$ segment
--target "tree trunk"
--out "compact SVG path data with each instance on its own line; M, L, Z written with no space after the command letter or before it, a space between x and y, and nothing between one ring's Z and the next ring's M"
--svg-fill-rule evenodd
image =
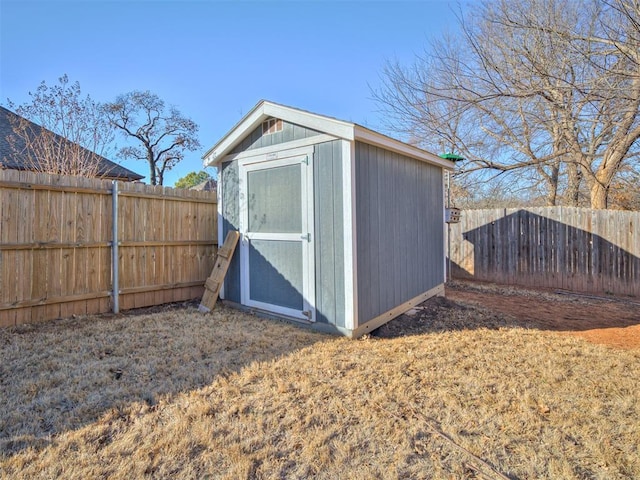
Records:
M557 171L556 171L547 182L548 187L547 188L547 192L545 196L545 200L546 206L556 206L557 198L558 194ZM552 180L555 179L555 181Z
M590 186L591 208L600 209L604 209L608 208L608 199L609 189L615 175L623 162L625 156L629 149L626 145L621 146L613 146L609 144L607 153L606 151L603 159L594 175L593 182Z
M580 170L580 166L576 163L570 163L567 165L568 177L568 184L566 198L566 205L575 207L579 206L579 200L580 186L582 182L582 173Z
M608 201L608 188L606 188L600 183L596 181L593 184L590 189L591 208L596 209L606 209Z
M549 171L545 170L545 167L541 165L536 166L536 168L540 174L546 188L546 192L544 196L546 206L555 206L557 201L558 192L559 167L557 163L549 166Z
M156 172L155 168L155 164L153 152L147 146L147 159L149 166L150 171L150 175L149 182L150 180L150 185L157 185Z
M549 191L545 197L546 201L545 202L546 206L555 206L556 204L557 195L557 191L555 188L550 190Z

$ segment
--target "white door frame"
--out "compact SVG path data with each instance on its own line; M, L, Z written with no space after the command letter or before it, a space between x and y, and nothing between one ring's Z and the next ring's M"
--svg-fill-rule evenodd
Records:
M313 185L313 160L314 146L293 149L247 157L238 160L239 176L240 219L239 217L240 241L241 299L242 304L300 320L315 322L316 315L315 308L315 251ZM301 170L301 192L302 234L296 233L254 233L248 232L248 214L247 173L252 171L290 165L298 163L302 165ZM259 240L269 240L298 241L302 243L303 295L303 310L299 310L252 300L250 293L249 244L252 239ZM305 231L308 235L303 238Z

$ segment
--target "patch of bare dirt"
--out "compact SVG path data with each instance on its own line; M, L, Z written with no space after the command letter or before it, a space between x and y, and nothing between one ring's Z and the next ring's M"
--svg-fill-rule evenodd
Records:
M446 288L446 295L449 300L461 305L477 305L494 312L508 315L516 320L518 324L530 328L555 331L584 338L593 343L628 349L640 349L640 302L625 298L588 296L544 289L536 290L501 286L476 282L453 282Z

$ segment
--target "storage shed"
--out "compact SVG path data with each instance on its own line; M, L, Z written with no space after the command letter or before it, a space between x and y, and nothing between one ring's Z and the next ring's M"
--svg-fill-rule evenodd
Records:
M239 230L241 237L227 274L221 294L226 301L272 315L298 321L318 329L358 337L378 327L432 296L444 294L445 263L443 171L453 169L453 162L355 124L262 100L204 156L205 165L218 167L218 227L220 245L229 230Z

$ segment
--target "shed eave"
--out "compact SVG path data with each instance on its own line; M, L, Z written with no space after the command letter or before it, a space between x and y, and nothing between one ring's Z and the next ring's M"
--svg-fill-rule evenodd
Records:
M453 171L455 167L455 162L440 157L430 152L408 144L371 130L356 124L354 130L355 136L355 140L382 148L388 150L396 152L427 163L439 166L447 170Z
M247 131L250 132L258 126L265 118L261 108L264 101L260 102L249 112L226 134L212 147L202 156L204 166L214 166L242 140L243 136Z
M270 102L263 99L248 113L216 144L203 155L203 166L214 166L221 162L223 158L251 132L267 118L276 118L340 138L353 141L355 124Z
M270 102L265 102L263 107L267 116L283 119L283 120L339 138L350 140L354 140L354 130L355 124L348 122L302 110Z

